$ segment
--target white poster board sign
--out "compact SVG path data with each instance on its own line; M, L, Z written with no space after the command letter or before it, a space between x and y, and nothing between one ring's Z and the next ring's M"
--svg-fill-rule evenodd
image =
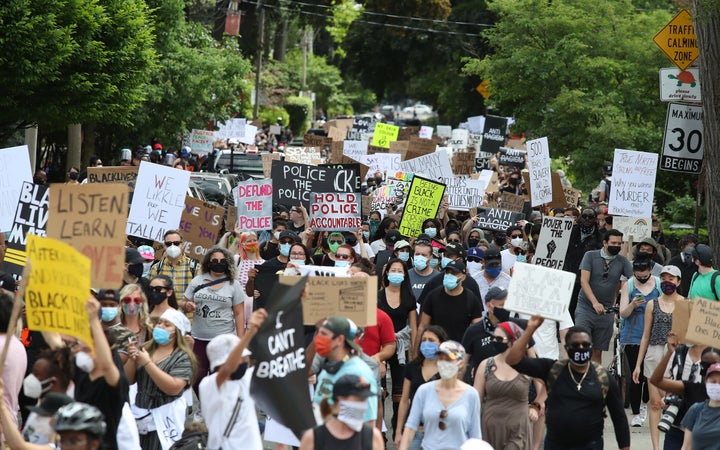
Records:
M466 129L453 129L451 135L449 143L449 147L455 152L462 152L466 150L468 143L469 135L469 131Z
M232 118L234 119L229 119L225 122L219 124L219 129L215 132L215 136L219 139L237 139L242 138L245 134L246 118Z
M368 176L377 171L384 173L388 171L394 172L402 170L401 163L401 154L385 153L376 153L371 155L365 155L359 162L369 167L368 168Z
M651 219L656 176L658 168L658 154L631 150L615 149L611 187L608 209L610 214L616 215Z
M272 228L272 207L273 189L272 180L268 179L264 180L248 180L239 182L237 186L232 190L234 196L237 213L237 220L236 225L244 230L255 231L267 230Z
M531 204L533 207L552 202L552 189L549 148L547 137L543 137L538 139L527 141L527 150L530 184L531 186L530 190L532 195Z
M243 143L248 145L255 144L255 139L257 132L257 128L256 126L245 124L244 131L243 135L238 137L239 142Z
M556 218L548 216L543 216L542 221L542 225L533 261L533 264L561 270L563 269L574 221L572 218Z
M510 311L531 315L539 315L547 319L561 321L568 310L575 281L575 274L538 265L523 263L515 263L514 270L508 289L508 296L504 308Z
M20 196L21 189L24 182L32 183L33 179L33 175L29 155L28 145L26 145L0 149L0 232L10 231L14 222L14 218Z
M480 173L478 177L478 181L482 183L483 189L483 191L487 191L487 189L490 184L493 177L495 173L493 170L485 169L480 172Z
M419 133L419 137L425 139L431 139L433 135L433 127L427 126L421 126Z
M367 155L368 145L368 141L364 141L344 140L343 143L343 155L357 161L361 160L363 156Z
M474 180L468 177L455 177L447 181L445 194L448 196L449 208L453 210L467 211L471 208L481 207L483 201L487 184L484 180Z
M418 175L423 175L434 181L445 183L454 177L448 154L444 151L437 151L432 153L408 160L401 163L402 171L412 173Z
M437 135L440 137L451 137L452 129L452 127L448 125L438 125L437 128Z
M205 154L213 152L213 143L215 140L215 132L207 130L194 129L190 132L188 143L193 153L200 154Z
M190 180L190 172L158 164L142 161L140 165L126 228L126 234L162 242L164 238L164 233L168 230L176 230L180 224L182 213L185 207L185 198Z
M637 243L648 237L651 237L651 220L644 218L638 218L619 216L613 216L613 227L623 233L623 240L628 241L631 235L633 242Z

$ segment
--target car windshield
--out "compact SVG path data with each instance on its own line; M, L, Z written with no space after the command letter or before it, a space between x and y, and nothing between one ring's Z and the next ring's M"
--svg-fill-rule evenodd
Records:
M196 177L191 177L192 181L204 192L206 193L211 190L219 190L226 196L230 194L227 183L222 180L218 179L212 179Z
M262 160L260 155L233 154L232 169L231 168L231 154L221 154L216 161L216 172L227 168L230 172L249 171L255 171L259 170L262 171Z

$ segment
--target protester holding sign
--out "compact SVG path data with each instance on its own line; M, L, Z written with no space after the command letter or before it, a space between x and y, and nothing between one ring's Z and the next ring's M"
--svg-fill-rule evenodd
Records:
M245 294L245 289L248 279L248 273L251 268L262 264L266 261L260 256L257 233L251 231L243 232L237 227L235 231L234 243L237 249L237 280L240 284L242 291ZM246 322L250 319L253 309L254 296L245 295L244 311ZM242 325L247 329L248 322Z

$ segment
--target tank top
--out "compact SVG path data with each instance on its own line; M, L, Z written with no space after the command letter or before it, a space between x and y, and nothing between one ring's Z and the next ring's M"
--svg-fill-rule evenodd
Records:
M666 313L661 310L658 299L654 299L653 320L649 344L652 345L663 345L667 343L667 337L672 328L672 313Z
M362 439L362 435L368 425L364 425L361 431L357 432L347 439L338 439L331 434L325 425L321 425L314 428L314 450L335 450L339 449L348 450L363 450ZM371 428L370 439L370 448L372 448L372 430Z

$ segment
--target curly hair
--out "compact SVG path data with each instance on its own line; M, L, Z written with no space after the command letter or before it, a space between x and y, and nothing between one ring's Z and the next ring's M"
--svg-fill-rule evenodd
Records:
M209 267L211 256L217 253L222 253L227 263L227 268L225 274L229 279L229 283L233 283L237 277L237 267L234 263L234 259L230 251L222 247L217 246L208 250L204 256L201 265L201 274L207 274L211 273Z

